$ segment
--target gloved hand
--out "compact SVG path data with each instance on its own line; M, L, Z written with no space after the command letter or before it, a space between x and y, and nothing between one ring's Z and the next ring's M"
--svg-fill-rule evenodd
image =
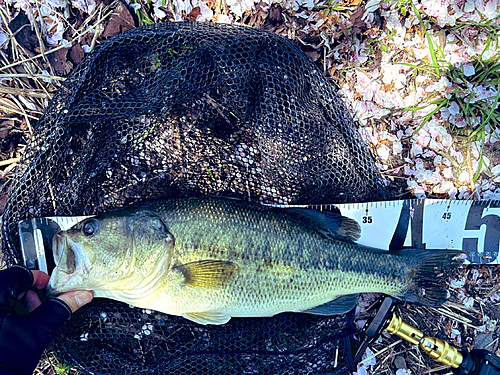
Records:
M83 291L67 292L55 298L51 298L42 303L35 289L41 291L48 284L49 276L41 271L32 271L20 266L15 266L8 269L0 271L0 375L9 374L19 375L32 373L38 362L42 353L50 343L58 334L61 327L71 317L71 313L92 300L93 292Z

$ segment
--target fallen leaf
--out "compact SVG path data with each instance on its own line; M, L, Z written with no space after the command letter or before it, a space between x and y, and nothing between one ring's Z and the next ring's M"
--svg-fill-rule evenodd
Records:
M343 6L356 6L362 3L364 1L362 0L349 0L345 1L338 5Z
M109 38L116 35L135 28L134 19L126 6L121 1L115 9L102 35L103 38Z
M79 44L74 44L69 51L69 56L73 62L75 64L79 64L83 58L85 54L85 53L81 45Z
M282 14L282 7L273 5L270 9L269 11L269 15L267 19L267 20L273 25L279 24L284 22L284 18Z
M187 18L191 21L196 21L196 20L201 13L200 7L198 6L192 9Z
M5 207L7 202L8 196L6 193L2 193L1 195L0 193L0 214L3 214Z
M319 59L321 55L316 51L306 51L305 54L314 62L315 62Z
M73 67L73 65L68 59L68 49L64 48L56 51L48 56L49 60L55 71L59 75L65 76L65 75L69 74Z
M57 23L56 25L55 23L48 31L50 34L55 33L58 27Z
M363 19L362 20L365 10L364 6L360 6L355 9L350 16L350 21L352 24L352 32L357 33L364 31L367 27Z
M7 130L13 128L15 125L15 121L12 119L8 119L3 121L0 123L0 130Z
M18 43L29 51L33 53L38 46L39 48L39 42L34 30L32 28L29 21L24 11L20 11L18 15L9 23L9 27L14 34L16 39Z
M17 107L19 106L10 100L4 97L0 97L0 106L2 111L5 111L5 113L14 113L22 111ZM8 111L11 110L13 111Z

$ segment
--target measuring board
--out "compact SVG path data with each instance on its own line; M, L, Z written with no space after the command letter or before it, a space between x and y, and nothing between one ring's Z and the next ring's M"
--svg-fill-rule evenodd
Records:
M357 243L386 250L408 247L434 249L455 249L463 251L467 256L467 262L478 264L499 264L500 224L500 201L485 200L481 201L467 201L428 199L422 200L421 199L361 203L277 206L287 208L305 208L338 212L357 221L361 227L361 236ZM41 218L22 221L18 224L24 263L29 268L39 269L48 272L53 268L52 249L52 237L60 230L65 230L89 216L59 217Z
M365 203L312 206L310 208L321 209L332 209L332 206L337 207L343 215L354 219L361 225L361 236L358 243L387 250L405 247L436 249L457 249L466 253L468 262L477 264L500 263L499 255L500 235L500 201L467 201L428 199L420 200L411 200L389 201Z
M82 220L92 216L76 216L72 217L52 217L38 218L20 221L18 227L21 249L25 266L30 269L37 269L49 273L55 267L52 251L52 240L55 234L62 230L66 230Z

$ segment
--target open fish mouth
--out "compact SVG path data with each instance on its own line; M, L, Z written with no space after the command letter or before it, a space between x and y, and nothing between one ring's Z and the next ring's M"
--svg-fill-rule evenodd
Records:
M78 274L82 273L83 268L81 245L74 242L63 232L58 232L53 239L53 253L54 261L56 266L53 271L48 285L47 286L47 294L50 296L55 296L66 291L64 287L70 284L68 282Z
M53 253L53 258L56 266L59 266L64 250L66 243L66 236L61 232L60 232L56 234L55 235L53 239L53 247L52 245Z
M71 239L64 234L65 233L60 232L55 235L53 242L53 254L55 263L58 270L65 273L70 274L74 273L81 264L80 258L78 254L80 252L75 251L78 244L74 243Z

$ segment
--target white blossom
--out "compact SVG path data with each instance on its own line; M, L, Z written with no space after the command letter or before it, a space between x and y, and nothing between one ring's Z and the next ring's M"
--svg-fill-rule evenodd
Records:
M463 67L463 72L466 77L469 77L474 75L475 73L475 69L473 65L471 64L464 64Z
M380 145L379 145L377 149L377 153L381 159L385 161L388 160L390 154L390 150L386 145L382 144Z

